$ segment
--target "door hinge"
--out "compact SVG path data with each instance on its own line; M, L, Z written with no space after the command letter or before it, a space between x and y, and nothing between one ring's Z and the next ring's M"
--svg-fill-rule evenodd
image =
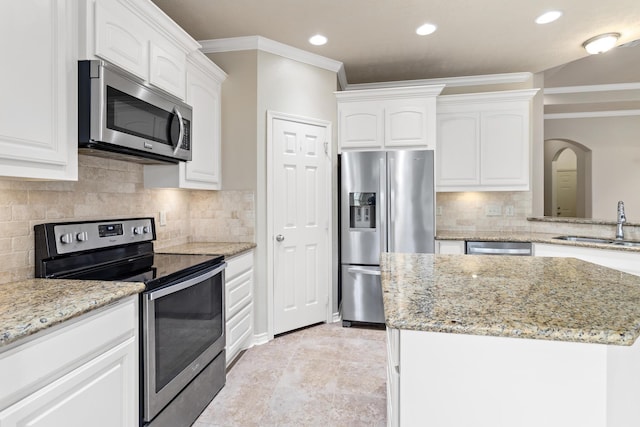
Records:
M328 154L328 143L326 140L324 143L324 148L325 154L329 155Z

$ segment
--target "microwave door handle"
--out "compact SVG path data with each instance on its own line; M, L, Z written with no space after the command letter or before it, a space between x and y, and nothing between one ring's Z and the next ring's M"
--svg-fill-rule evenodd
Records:
M184 126L182 116L178 108L174 106L173 111L176 116L177 116L179 123L179 134L178 139L174 147L174 149L173 154L176 155L181 146L183 138L184 132Z

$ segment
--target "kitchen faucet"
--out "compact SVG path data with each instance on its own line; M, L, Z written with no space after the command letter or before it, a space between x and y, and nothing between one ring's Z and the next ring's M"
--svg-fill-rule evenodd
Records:
M624 204L623 200L618 202L617 211L617 221L616 236L616 240L623 240L624 238L623 225L626 221L626 218L624 208Z

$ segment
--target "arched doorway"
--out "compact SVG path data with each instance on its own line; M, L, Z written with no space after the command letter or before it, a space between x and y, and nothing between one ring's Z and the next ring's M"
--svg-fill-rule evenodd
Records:
M590 218L592 214L591 183L591 150L583 145L574 141L561 139L551 139L545 141L544 154L544 216L578 217Z

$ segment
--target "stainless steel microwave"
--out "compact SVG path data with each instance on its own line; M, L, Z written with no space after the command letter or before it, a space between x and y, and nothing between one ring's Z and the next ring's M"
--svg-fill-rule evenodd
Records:
M78 70L78 120L79 152L147 164L172 163L191 160L191 132L192 108L177 98L142 83L135 77L100 60L79 61Z

